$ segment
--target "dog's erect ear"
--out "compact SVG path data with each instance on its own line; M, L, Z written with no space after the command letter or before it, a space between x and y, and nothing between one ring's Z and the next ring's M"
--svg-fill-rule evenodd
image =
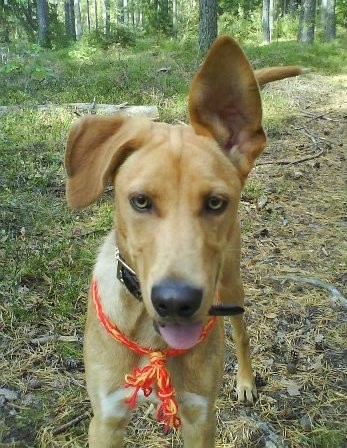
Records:
M254 73L247 58L237 43L231 37L224 36L217 39L210 50L202 66L195 76L189 93L189 110L191 123L197 133L214 138L219 144L223 150L227 152L242 177L246 178L253 165L255 159L265 147L266 139L262 124L262 110L259 89Z
M66 190L68 205L74 208L83 208L96 201L110 182L114 173L130 152L139 148L148 137L151 125L149 120L138 118L88 116L77 121L72 127L69 134L65 158L65 165L68 176Z

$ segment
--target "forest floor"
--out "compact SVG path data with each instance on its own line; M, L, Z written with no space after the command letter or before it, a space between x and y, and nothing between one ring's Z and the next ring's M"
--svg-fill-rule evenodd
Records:
M243 232L243 251L242 270L246 293L246 318L251 338L251 353L260 396L253 407L237 404L234 391L237 366L229 321L225 323L227 332L225 371L221 390L216 405L218 420L216 448L275 448L288 447L341 448L347 445L347 392L346 385L347 363L347 308L332 286L346 296L346 197L345 192L347 125L347 75L312 73L301 77L274 83L263 90L265 121L269 139L268 146L252 173L242 197L240 213ZM88 282L96 248L111 225L110 194L88 210L75 212L67 210L64 197L63 149L67 130L73 118L71 113L26 111L0 117L1 167L1 255L4 261L0 292L0 447L86 447L88 423L91 413L85 387L81 349ZM126 448L182 447L179 433L165 436L149 410L142 406L135 414L127 431ZM170 121L184 118L166 110L163 101L160 114ZM313 278L319 281L315 286L307 282Z

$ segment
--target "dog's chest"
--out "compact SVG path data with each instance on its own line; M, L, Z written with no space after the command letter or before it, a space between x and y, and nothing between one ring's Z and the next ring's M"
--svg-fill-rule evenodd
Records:
M126 401L133 392L127 388L122 387L111 393L103 394L100 401L102 414L104 418L114 418L121 419L127 416L131 410L128 403ZM194 409L199 415L199 420L204 421L207 416L209 403L207 398L197 394L189 392L184 392L178 399L180 407L184 407L187 410ZM137 398L137 405L138 405L148 402L154 404L155 408L153 411L160 406L160 401L154 389L149 397L145 397L142 391L139 391ZM183 414L182 417L184 419Z

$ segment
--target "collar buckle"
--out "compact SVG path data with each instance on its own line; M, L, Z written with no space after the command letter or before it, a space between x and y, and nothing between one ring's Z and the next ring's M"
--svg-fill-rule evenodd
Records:
M123 259L120 254L118 247L115 247L115 258L117 261L117 278L126 288L137 300L142 301L142 296L139 282L137 278L136 274L128 265Z

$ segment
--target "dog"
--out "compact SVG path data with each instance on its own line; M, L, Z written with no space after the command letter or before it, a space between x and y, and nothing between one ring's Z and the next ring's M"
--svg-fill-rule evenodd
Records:
M132 409L140 400L149 399L159 404L157 416L167 429L182 427L183 444L189 448L207 448L215 446L216 419L214 405L222 377L224 364L224 328L222 315L230 315L238 365L236 393L239 401L253 402L257 396L254 375L252 371L248 336L243 316L244 291L240 274L240 228L238 218L238 206L242 189L256 159L265 148L266 138L262 125L262 109L259 87L268 82L300 74L300 67L275 67L253 71L249 62L238 44L227 35L216 40L193 80L189 95L190 125L171 125L142 118L115 116L106 117L90 116L80 119L73 125L68 137L65 162L67 174L67 201L71 208L83 208L95 202L109 184L113 183L115 195L114 229L109 233L100 249L94 269L89 302L84 344L84 353L87 387L94 414L89 427L89 445L93 448L121 447Z

